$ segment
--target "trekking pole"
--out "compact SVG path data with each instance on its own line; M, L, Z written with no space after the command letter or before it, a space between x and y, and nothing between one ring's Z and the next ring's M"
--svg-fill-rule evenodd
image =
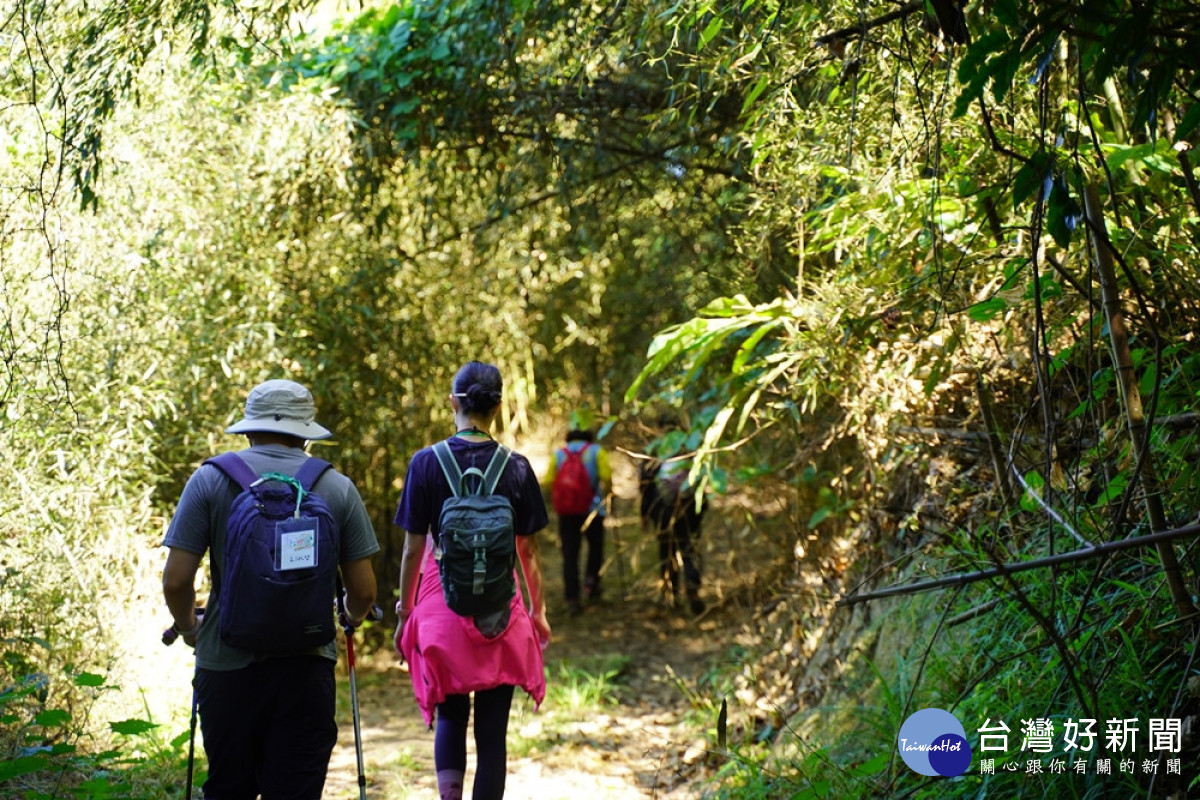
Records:
M186 786L184 796L185 800L191 800L192 796L193 774L194 770L195 734L197 722L198 700L194 681L193 679L189 734L189 741ZM180 635L173 624L162 633L162 643L166 646L172 645ZM204 609L199 607L196 612L198 619L203 615Z
M355 655L353 642L354 626L350 625L345 610L344 594L341 590L339 577L339 589L337 597L339 616L346 641L349 684L352 708L352 714L355 742L357 770L357 779L360 800L366 800L366 783L361 735L361 726L356 684ZM383 619L382 609L376 604L367 615L366 620L379 621Z

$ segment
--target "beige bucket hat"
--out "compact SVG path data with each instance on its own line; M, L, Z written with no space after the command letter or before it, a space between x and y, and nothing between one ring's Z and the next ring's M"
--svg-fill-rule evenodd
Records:
M238 433L269 432L285 434L308 440L320 440L333 436L330 431L315 422L315 403L311 392L300 384L290 380L274 379L261 383L252 389L245 403L244 419L225 429L227 433Z

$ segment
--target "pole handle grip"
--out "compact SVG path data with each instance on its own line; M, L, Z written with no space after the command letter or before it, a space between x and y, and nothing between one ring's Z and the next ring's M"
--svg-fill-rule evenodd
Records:
M161 640L164 646L169 646L173 645L180 635L178 629L173 621L172 624L162 632ZM195 612L197 616L198 625L202 621L202 617L204 613L204 607L198 607Z

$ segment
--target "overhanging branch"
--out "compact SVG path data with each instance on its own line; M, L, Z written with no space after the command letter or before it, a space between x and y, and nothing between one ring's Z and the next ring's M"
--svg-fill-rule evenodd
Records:
M890 587L872 592L847 596L837 601L836 607L847 607L861 602L887 597L914 594L952 586L957 586L1045 567L1088 560L1120 551L1156 545L1178 538L1200 534L1200 525L1194 524L1183 527L1097 545L1029 561L1010 564L1000 564L993 568L969 573L959 573L931 580Z
M924 0L914 0L897 9L881 16L856 25L846 27L815 38L814 43L821 45L827 45L837 41L843 41L858 36L863 36L870 30L905 17L925 7Z

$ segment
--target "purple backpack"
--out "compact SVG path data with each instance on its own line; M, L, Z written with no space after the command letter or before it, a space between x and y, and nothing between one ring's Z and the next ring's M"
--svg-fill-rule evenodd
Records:
M206 460L242 488L230 509L227 525L223 574L213 576L219 602L221 640L233 647L265 656L303 652L329 643L336 635L334 612L339 551L339 533L327 503L310 490L330 464L320 459L308 457L295 477L270 471L259 477L237 453L229 452Z

